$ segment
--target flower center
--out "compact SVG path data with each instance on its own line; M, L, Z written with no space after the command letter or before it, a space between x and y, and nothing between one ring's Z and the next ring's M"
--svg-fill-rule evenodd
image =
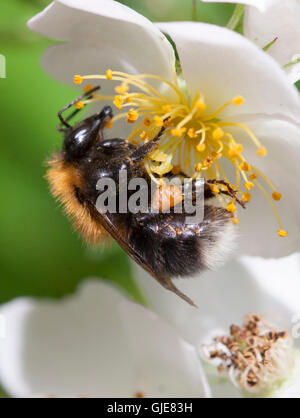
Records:
M262 192L271 206L279 226L278 235L282 237L288 236L288 232L283 229L280 217L274 202L280 200L282 196L268 178L245 158L242 145L231 132L231 128L237 128L247 134L256 149L257 156L263 157L267 156L267 151L256 136L245 124L229 121L222 118L222 112L230 106L241 106L244 101L243 97L238 95L227 102L213 113L207 112L205 98L201 93L196 93L192 100L188 99L181 90L178 82L174 84L158 76L149 74L131 75L122 72L107 70L105 75L74 76L74 84L80 84L87 79L106 79L119 82L115 88L116 96L102 96L95 93L91 99L75 104L80 109L84 104L102 100L111 100L118 110L125 110L113 118L112 123L123 118L130 124L135 124L127 140L136 143L143 143L152 140L164 125L166 129L157 149L148 156L145 161L146 170L153 181L159 184L162 177L169 173L177 174L183 173L192 178L204 177L208 180L216 180L216 183L211 185L212 191L227 210L232 213L236 213L236 202L245 203L249 202L252 197L250 190L256 187ZM171 100L151 85L148 80L157 80L164 84L167 89L173 93ZM229 179L224 166L225 160L233 166L235 173L235 180ZM228 189L224 181L237 191L233 198L227 193ZM233 223L238 224L239 220L235 215ZM131 87L136 91L130 92ZM91 88L87 85L85 89Z
M293 340L287 331L279 332L261 316L254 314L250 314L245 319L245 323L240 327L233 324L230 328L230 335L219 336L215 338L212 344L202 346L202 354L205 360L217 364L219 373L225 373L232 381L235 385L249 392L261 393L272 390L275 386L288 377L294 364L295 354L293 347Z

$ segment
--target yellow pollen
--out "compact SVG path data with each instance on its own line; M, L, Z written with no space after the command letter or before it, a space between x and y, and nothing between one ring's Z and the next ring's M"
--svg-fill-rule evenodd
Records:
M119 94L123 94L128 92L129 88L127 84L123 84L115 87L115 92Z
M83 77L79 75L74 75L74 76L73 80L74 84L80 85L83 81Z
M93 86L89 84L88 84L84 86L83 91L85 93L86 93L93 89Z
M243 146L240 144L236 144L234 147L229 150L229 156L233 158L237 158L240 157L240 153L241 154L243 150Z
M176 175L180 173L181 169L180 170L180 165L176 165L174 166L173 166L172 170L172 174Z
M220 192L219 188L215 185L214 184L210 186L212 192L218 194L220 193Z
M267 155L267 149L264 147L262 146L258 148L257 153L258 156L262 156L263 157Z
M214 130L213 133L213 139L215 140L219 140L223 138L224 136L224 131L220 128L218 128Z
M179 137L183 135L183 133L187 132L186 131L186 128L182 127L184 128L175 128L171 130L171 134L174 136Z
M113 121L111 120L107 122L105 126L107 129L111 129L113 125Z
M114 105L120 110L122 109L123 103L124 100L122 96L118 95L119 96L115 96L115 98L113 102Z
M139 116L138 112L134 109L130 109L127 115L127 122L130 123L135 123Z
M239 224L240 220L238 218L234 218L232 222L234 222L232 223L236 225Z
M199 143L196 147L197 151L202 152L206 149L206 147L205 143Z
M288 231L282 230L278 230L277 232L280 237L284 237L288 236Z
M194 128L190 128L187 133L187 135L191 138L196 138L197 136L197 135Z
M249 202L252 198L251 194L247 192L246 192L244 193L243 193L242 197L242 201L247 202Z
M197 110L202 111L206 109L206 105L205 102L200 100L200 101L197 102L196 105Z
M163 125L163 119L160 117L156 115L157 116L154 116L153 120L154 124L158 127L162 127Z
M140 139L144 141L147 137L147 132L145 131L141 131L143 132L139 135L140 137Z
M236 212L236 206L232 200L227 206L226 209L228 212L232 213Z
M245 161L241 163L240 167L242 171L250 172L249 171L251 170L251 166L246 162Z
M248 191L252 189L254 186L254 184L252 182L248 181L244 184L244 186Z
M195 165L195 169L197 172L201 172L202 170L202 164L200 163L196 163Z
M78 101L74 106L78 109L82 109L84 107L84 103L82 101Z
M108 69L107 71L106 69L106 79L108 80L112 80L113 79L113 75L112 70Z
M146 126L150 126L151 124L151 120L147 117L145 117L143 121L143 124Z
M232 99L232 103L237 106L241 106L244 102L244 98L241 96L237 96Z
M280 193L276 191L276 193L275 191L272 195L272 198L276 201L280 201L282 197L282 193L281 195Z
M232 213L236 211L237 202L248 202L252 200L249 192L255 185L258 192L262 192L274 212L278 225L277 230L285 232L274 202L281 200L281 195L268 177L253 165L251 160L246 159L244 153L244 143L239 143L239 139L247 135L246 145L251 145L259 156L267 156L267 150L253 132L243 123L230 121L226 116L225 110L229 107L243 105L244 99L241 95L237 95L212 112L208 111L202 92L194 92L193 96L187 98L181 89L179 79L173 83L157 75L146 74L132 75L119 71L113 71L109 69L103 75L74 75L74 83L80 84L85 80L111 80L115 83L112 87L113 96L103 96L94 93L93 99L82 101L86 104L100 100L113 102L117 109L127 111L119 112L106 127L110 127L112 123L126 121L132 124L136 123L132 128L127 140L139 144L152 140L164 125L165 129L157 143L157 149L145 158L145 169L153 181L157 183L169 173L184 173L192 179L204 177L208 180L219 180L226 184L217 184L211 185L222 206ZM158 90L153 82L158 82L168 88ZM233 222L238 224L238 219L234 218ZM162 93L171 91L175 94ZM228 166L234 169L228 171ZM228 184L233 183L230 187L225 186ZM280 236L286 236L283 232Z

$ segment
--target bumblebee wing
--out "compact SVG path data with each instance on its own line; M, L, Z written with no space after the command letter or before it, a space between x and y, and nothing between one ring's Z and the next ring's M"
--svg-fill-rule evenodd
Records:
M115 240L128 255L138 264L143 268L165 288L171 291L184 300L192 306L196 307L193 301L179 290L174 284L169 277L162 276L158 276L147 262L127 241L120 233L112 221L107 214L100 214L100 221L102 225L105 229Z

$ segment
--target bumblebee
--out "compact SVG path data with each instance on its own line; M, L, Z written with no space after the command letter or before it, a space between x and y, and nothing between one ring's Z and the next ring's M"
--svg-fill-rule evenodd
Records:
M62 203L66 212L72 220L75 227L89 244L98 244L110 235L123 248L130 257L147 271L165 288L173 292L193 306L193 301L177 289L172 280L174 278L191 276L205 269L212 269L218 264L224 262L233 247L234 237L233 215L225 209L209 202L215 196L211 184L218 181L206 180L204 186L204 217L202 223L186 224L186 212L175 213L176 197L173 206L168 213L153 211L150 203L147 213L109 213L100 213L96 207L97 199L102 192L96 187L100 178L113 178L117 183L120 170L127 170L128 179L139 177L151 182L144 165L145 158L154 151L163 133L164 128L149 142L136 145L122 138L104 139L105 126L113 117L112 107L107 106L97 113L72 126L69 123L71 119L80 109L76 109L67 119L62 116L63 112L87 96L91 97L96 87L70 103L57 113L61 122L60 130L64 133L64 140L61 152L55 153L49 162L50 167L46 175L53 195ZM226 193L236 197L236 192L228 185Z

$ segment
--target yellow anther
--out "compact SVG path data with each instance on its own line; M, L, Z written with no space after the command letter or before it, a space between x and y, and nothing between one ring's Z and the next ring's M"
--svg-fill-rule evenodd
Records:
M180 165L177 165L173 166L172 170L172 174L176 175L180 173L181 170Z
M202 111L206 109L206 105L204 101L203 100L199 100L196 104L196 108L200 111Z
M218 187L216 185L212 184L211 186L210 184L210 188L213 193L218 194L220 193L220 191Z
M111 129L113 125L113 121L111 120L107 122L105 126L107 129Z
M174 136L179 137L183 135L186 131L186 128L184 127L180 128L175 128L171 130L171 134Z
M200 163L196 163L195 165L195 169L197 172L201 172L202 168L202 164Z
M199 143L196 147L197 151L202 152L206 149L206 147L205 143Z
M133 102L132 101L132 99L129 95L128 98L127 96L125 100L126 102L127 103Z
M280 237L284 237L288 236L288 231L282 230L278 230L277 232Z
M250 175L249 174L249 178L252 180L256 180L258 177L259 176L255 173L254 173Z
M106 77L108 80L112 80L112 70L108 69L107 71L106 69Z
M123 101L124 103L124 98L122 96L119 95L115 96L115 100L114 98L113 104L120 110L122 109Z
M163 125L163 120L162 118L158 116L154 116L153 120L154 124L158 127L162 127Z
M252 182L248 181L244 184L244 186L248 191L252 189L254 186L254 184Z
M82 101L79 101L73 105L78 109L82 109L84 107L84 103Z
M214 159L220 159L222 157L222 153L218 153L214 151L212 151L211 154Z
M233 201L232 201L227 205L226 210L231 213L237 212L236 211L236 207Z
M232 222L234 222L232 223L236 225L239 224L240 220L238 218L234 218Z
M242 201L247 202L249 202L252 198L251 194L247 192L246 192L244 193L243 193L242 197Z
M239 157L243 150L243 146L240 144L236 144L234 147L229 150L229 156L233 158L235 158Z
M276 193L275 191L272 195L272 198L276 201L280 201L282 197L282 194L276 191Z
M218 128L214 130L212 134L214 140L219 140L223 138L224 136L224 131L220 128Z
M164 105L163 104L162 109L164 113L168 113L171 112L172 108L172 106L170 105Z
M143 121L143 124L146 126L150 126L151 124L151 120L147 117L145 117Z
M240 167L242 171L246 171L247 172L251 170L251 166L245 161L241 163Z
M234 97L232 100L232 104L237 105L235 106L239 106L243 104L244 103L244 99L243 97L238 95L239 96Z
M128 92L129 88L127 84L121 84L123 85L119 85L115 87L115 92L119 94L124 94Z
M150 156L152 160L159 162L165 162L167 160L168 156L168 155L158 149L154 151L153 151Z
M147 132L145 131L141 131L143 132L139 135L140 137L140 139L144 141L147 137Z
M211 164L212 166L213 161L210 157L206 157L206 159L205 159L203 164L204 166L205 167L209 167L207 168L211 167Z
M191 138L192 138L192 139L197 137L197 135L194 128L189 128L188 133L187 131L187 135Z
M79 75L74 75L73 81L75 85L76 84L80 85L83 81L83 77Z
M137 121L135 120L137 120L139 116L138 112L134 109L132 109L134 108L130 109L127 115L127 122L129 123L133 123Z
M93 89L93 86L89 84L88 84L84 86L83 91L84 93L88 93L89 91Z
M258 148L257 153L258 156L263 156L263 157L267 155L267 149L264 147L262 146Z

